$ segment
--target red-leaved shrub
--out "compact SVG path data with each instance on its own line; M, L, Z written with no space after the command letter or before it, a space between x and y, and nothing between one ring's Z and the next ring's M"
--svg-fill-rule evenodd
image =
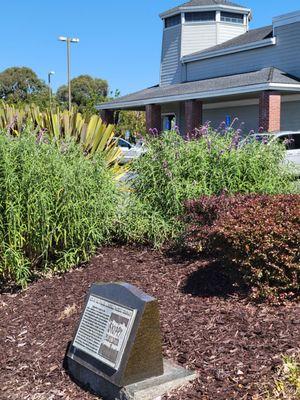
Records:
M208 251L220 256L239 268L247 282L251 284L253 288L257 288L262 295L274 295L284 297L290 294L299 294L300 262L300 195L237 195L233 196L223 195L221 196L203 197L198 200L192 201L186 203L187 230L185 236L185 241L188 246L198 251Z

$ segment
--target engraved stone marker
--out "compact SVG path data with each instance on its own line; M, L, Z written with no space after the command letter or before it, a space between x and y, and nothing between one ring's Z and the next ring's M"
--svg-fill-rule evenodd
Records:
M72 378L82 386L97 393L105 400L126 399L152 399L153 393L162 394L166 388L170 389L182 384L188 380L194 379L195 375L184 369L163 360L159 323L159 313L157 300L131 285L124 283L98 283L91 286L84 309L73 340L70 345L65 360L65 365ZM150 394L147 398L147 390Z

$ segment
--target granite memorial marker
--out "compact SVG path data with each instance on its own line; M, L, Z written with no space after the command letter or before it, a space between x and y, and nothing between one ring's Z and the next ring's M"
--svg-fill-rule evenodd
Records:
M151 399L160 394L165 389L173 388L175 381L179 384L187 380L193 379L192 373L163 361L159 322L159 313L157 300L131 285L124 283L111 283L107 284L97 283L92 286L88 295L84 309L73 340L68 350L65 361L68 372L79 384L95 392L105 399L109 400L122 399Z

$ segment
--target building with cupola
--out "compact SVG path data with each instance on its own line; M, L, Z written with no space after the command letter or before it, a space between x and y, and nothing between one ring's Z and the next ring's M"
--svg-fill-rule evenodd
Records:
M237 120L242 123L245 132L262 130L266 132L285 130L300 130L300 11L274 17L270 25L251 30L252 10L246 7L226 0L192 0L188 2L161 13L163 34L159 83L155 86L121 97L110 102L98 105L104 120L109 123L114 122L114 112L121 110L142 110L146 112L147 130L156 128L159 132L176 124L183 135L190 133L208 121L215 129L224 121L228 125Z

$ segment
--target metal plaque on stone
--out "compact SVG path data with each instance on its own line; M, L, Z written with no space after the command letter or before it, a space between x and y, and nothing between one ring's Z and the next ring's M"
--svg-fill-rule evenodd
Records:
M95 295L90 295L87 302L80 324L73 342L74 347L90 355L96 359L113 368L118 370L135 318L137 311L100 297Z

